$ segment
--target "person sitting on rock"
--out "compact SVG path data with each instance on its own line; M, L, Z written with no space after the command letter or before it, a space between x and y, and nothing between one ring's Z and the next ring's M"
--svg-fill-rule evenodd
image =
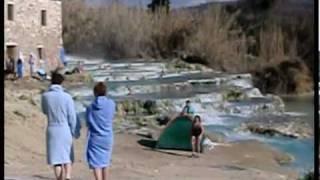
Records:
M46 72L42 69L38 69L37 72L38 75L40 76L41 80L46 80L47 75Z
M201 140L204 133L204 128L202 124L201 119L199 115L196 115L193 120L192 122L191 135L192 150L192 154L191 157L200 157L196 154L201 152L200 151Z
M194 112L194 110L191 104L190 100L187 100L185 105L181 113L181 116L187 115L188 116L193 116Z
M39 62L39 67L36 71L36 73L40 78L42 81L45 80L46 80L47 76L45 65L45 64L44 60L40 59Z

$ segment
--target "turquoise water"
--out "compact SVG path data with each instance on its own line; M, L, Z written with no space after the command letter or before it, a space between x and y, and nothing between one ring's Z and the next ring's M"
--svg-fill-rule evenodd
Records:
M206 131L217 133L225 136L227 142L237 142L245 140L257 140L265 143L271 145L272 148L288 153L294 157L294 161L291 164L287 165L296 169L301 173L305 172L312 169L314 160L314 142L313 138L309 139L294 139L280 136L272 137L265 136L248 133L243 132L243 133L233 131L236 125L210 125L206 127Z
M314 102L313 95L308 95L310 96L300 97L280 97L284 100L286 107L286 111L302 113L304 113L306 118L306 120L314 129Z
M301 169L305 169L309 170L313 168L314 164L314 140L315 139L311 138L310 139L294 140L289 140L283 139L285 140L279 139L282 144L280 143L273 143L272 145L284 151L294 155L296 159L296 160L292 165L292 166L297 167L301 170ZM296 112L300 113L304 113L305 115L306 122L310 123L311 127L314 128L314 102L313 97L311 94L310 96L302 97L282 97L285 103L286 107L286 111Z
M295 160L291 164L286 165L294 168L302 174L303 173L313 168L314 160L314 138L304 139L293 139L291 138L278 136L274 137L265 136L243 132L237 132L233 130L240 125L239 124L245 120L240 118L234 117L230 118L230 117L225 119L225 123L220 123L216 125L210 125L206 126L206 131L217 133L225 136L226 140L229 142L248 140L257 140L265 143L271 145L272 148L291 154ZM301 113L305 113L305 117L306 121L310 123L313 128L313 102L312 98L308 97L306 98L283 98L286 105L286 111L293 112Z
M267 143L278 149L288 153L294 156L295 160L292 164L288 165L297 168L300 172L307 171L311 169L312 169L314 160L314 142L313 138L311 139L300 139L302 140L294 139L290 139L282 137L276 137L278 138L273 138L274 140Z

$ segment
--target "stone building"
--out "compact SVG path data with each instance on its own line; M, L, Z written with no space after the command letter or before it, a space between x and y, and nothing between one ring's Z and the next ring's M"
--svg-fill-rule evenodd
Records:
M62 5L61 0L5 0L5 14L4 18L5 32L4 45L6 56L7 54L5 61L8 57L12 57L16 60L18 58L19 52L23 52L25 67L28 67L28 61L30 53L34 53L36 56L36 68L40 59L44 60L48 71L60 65L59 52L62 45ZM29 68L25 68L26 72Z

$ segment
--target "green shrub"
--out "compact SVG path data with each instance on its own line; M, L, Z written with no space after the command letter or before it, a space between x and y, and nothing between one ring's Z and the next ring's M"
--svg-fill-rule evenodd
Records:
M303 177L299 178L299 180L314 180L314 172L308 172L310 173L306 173Z

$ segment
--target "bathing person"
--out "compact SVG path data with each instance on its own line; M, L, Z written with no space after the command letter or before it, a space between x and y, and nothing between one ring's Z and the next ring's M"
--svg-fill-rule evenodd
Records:
M68 180L71 178L71 174L73 159L74 157L72 144L73 142L73 137L76 133L77 117L73 100L71 96L65 92L61 85L64 80L64 77L56 71L52 73L51 87L50 85L49 90L42 95L42 110L47 117L48 121L47 129L46 133L47 153L47 163L53 167L55 176L57 180Z
M78 64L79 73L83 73L84 71L83 62L79 61Z
M94 94L95 98L91 105L87 108L86 115L86 119L88 127L88 141L86 155L88 164L90 169L93 169L93 173L96 180L107 180L109 175L109 168L111 164L111 158L113 146L113 134L112 123L114 116L116 108L115 102L111 99L106 96L106 86L103 82L99 82L94 88Z
M164 74L164 70L161 70L160 77L161 79L163 77L165 73Z
M200 146L202 137L204 132L204 128L202 124L201 119L199 115L196 115L193 120L192 123L191 135L192 151L192 157L197 157L199 156L194 153L200 153Z
M131 87L127 86L128 91L128 95L132 95L132 91Z
M190 100L187 100L185 105L181 113L181 115L185 115L192 116L194 114L194 110L191 104Z

